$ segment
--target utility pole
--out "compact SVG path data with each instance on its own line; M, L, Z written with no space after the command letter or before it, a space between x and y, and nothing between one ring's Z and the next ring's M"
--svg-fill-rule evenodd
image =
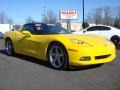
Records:
M44 5L44 17L46 13L46 7Z
M71 30L71 20L69 18L67 21L67 29L70 30Z
M84 24L83 26L84 22L84 0L82 0L83 8L83 21L82 26L84 30Z
M43 15L42 13L43 19L43 23L47 22L46 21L46 7L44 5L43 10Z

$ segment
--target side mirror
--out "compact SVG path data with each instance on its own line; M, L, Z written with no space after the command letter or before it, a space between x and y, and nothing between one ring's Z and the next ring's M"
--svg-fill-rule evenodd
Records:
M22 31L22 35L23 34L26 36L31 37L31 33L28 31Z
M14 29L11 30L14 31Z

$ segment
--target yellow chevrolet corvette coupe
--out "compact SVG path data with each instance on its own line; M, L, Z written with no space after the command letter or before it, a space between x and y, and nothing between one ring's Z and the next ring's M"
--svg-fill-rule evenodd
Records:
M17 53L34 57L41 59L39 60L44 60L48 61L51 66L55 69L64 69L68 67L69 65L80 66L84 66L89 65L106 63L111 61L115 58L116 54L116 52L115 47L113 43L100 36L94 35L80 35L72 34L70 31L63 28L58 25L47 24L41 23L30 23L23 25L23 26L20 31L10 31L5 33L5 37L4 38L5 42L6 52L8 55L14 55L14 53Z

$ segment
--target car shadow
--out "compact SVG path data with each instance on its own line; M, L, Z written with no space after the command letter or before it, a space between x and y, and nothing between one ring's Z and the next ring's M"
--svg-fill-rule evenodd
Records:
M49 63L48 65L47 61L42 60L32 57L20 54L16 54L13 56L22 60L26 61L40 65L45 66L50 68Z
M13 56L19 59L33 63L47 67L53 69L48 63L47 61L42 60L32 57L20 54L17 54L17 53ZM95 65L87 66L75 67L71 66L68 68L63 70L66 71L81 71L95 68L100 67L102 64L98 65ZM7 56L9 55L6 55L6 54L5 49L1 50L0 49L0 53L5 55ZM55 70L55 69L54 68L54 70ZM58 70L57 69L57 71L58 71Z
M77 66L79 67L72 66L64 71L80 71L92 69L97 68L103 65L104 64L96 64L98 65L94 65L82 66Z
M50 67L48 63L47 62L47 61L42 60L32 57L20 54L15 53L14 56L9 56L11 57L15 57L19 59L33 63L38 64L43 66ZM5 55L7 56L9 55L6 55L6 54L5 49L1 50L0 49L0 53Z
M2 54L6 54L5 51L5 49L1 49L3 50L0 50L1 55Z

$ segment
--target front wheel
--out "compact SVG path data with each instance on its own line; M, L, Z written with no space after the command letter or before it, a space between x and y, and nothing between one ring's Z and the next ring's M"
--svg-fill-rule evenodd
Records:
M7 39L5 43L5 48L7 55L12 56L14 54L14 50L12 42L10 39Z
M57 43L53 43L55 44L51 44L48 49L48 59L49 63L53 68L58 70L59 69L66 69L68 66L68 55L64 47L61 45Z
M112 37L111 40L113 42L117 49L120 49L120 38L118 37Z

